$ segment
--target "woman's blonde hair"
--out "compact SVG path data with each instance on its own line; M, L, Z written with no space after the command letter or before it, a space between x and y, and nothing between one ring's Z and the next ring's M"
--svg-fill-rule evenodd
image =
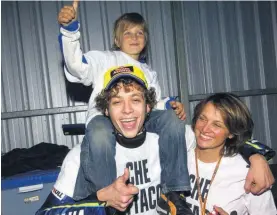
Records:
M141 53L140 54L139 59L146 59L147 46L148 46L149 39L149 35L148 28L146 22L142 16L138 13L133 13L126 13L121 16L115 21L113 31L113 45L112 49L115 50L120 50L120 49L115 42L116 39L119 43L120 42L123 32L130 27L139 25L140 26L141 26L144 32L145 40L145 46Z

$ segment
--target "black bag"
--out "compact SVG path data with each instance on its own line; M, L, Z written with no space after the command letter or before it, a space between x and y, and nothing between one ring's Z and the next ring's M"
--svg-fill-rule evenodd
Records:
M7 177L21 173L23 173L34 170L43 170L54 169L60 166L69 150L68 146L54 144L50 143L46 143L42 142L30 148L17 148L12 150L1 157L2 167L2 178Z

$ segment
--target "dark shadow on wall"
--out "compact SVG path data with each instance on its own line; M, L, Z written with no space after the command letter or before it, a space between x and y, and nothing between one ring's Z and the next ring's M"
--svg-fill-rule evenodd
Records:
M80 83L73 83L68 81L65 75L65 73L63 73L63 75L65 82L66 90L67 94L72 101L81 102L83 102L88 103L90 96L93 90L91 86L86 86ZM64 63L63 61L59 63L63 71L64 66Z
M67 93L71 100L80 102L84 102L88 103L89 99L93 89L92 88L91 86L86 86L82 84L78 83L73 83L69 82L65 77L66 85L66 89Z

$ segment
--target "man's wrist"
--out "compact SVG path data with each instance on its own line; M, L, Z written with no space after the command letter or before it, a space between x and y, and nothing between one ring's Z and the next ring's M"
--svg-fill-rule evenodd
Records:
M106 197L105 199L106 195L105 192L105 188L104 188L100 190L99 189L96 193L96 196L99 202L105 206L108 206L108 203Z
M263 161L267 162L266 158L262 155L258 154L252 154L251 156L250 154L249 160L250 164L254 163L256 161L265 160Z
M96 196L99 201L105 201L103 193L103 189L100 190L99 189L96 193Z

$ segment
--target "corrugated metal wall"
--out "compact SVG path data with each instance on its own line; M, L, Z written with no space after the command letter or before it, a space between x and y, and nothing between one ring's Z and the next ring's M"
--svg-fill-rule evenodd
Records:
M277 150L277 129L275 124L277 116L277 2L91 2L85 1L80 3L80 17L82 28L82 46L84 51L95 49L104 50L109 48L111 44L111 33L114 20L124 12L136 11L141 13L149 23L150 33L150 64L157 71L164 95L175 95L179 94L183 102L187 103L190 115L197 101L210 93L225 91L235 91L242 96L251 110L255 123L255 137ZM72 85L65 81L57 38L59 31L56 18L59 10L63 5L72 2L2 2L2 50L2 80L1 85L2 95L2 151L5 152L17 147L29 147L42 141L68 145L70 147L82 140L81 136L64 136L60 125L71 123L83 123L85 119L85 104L86 96L90 90L78 85ZM20 117L28 114L41 116Z
M48 142L67 145L71 147L82 140L82 136L64 136L61 128L62 124L85 122L85 101L90 90L77 84L72 84L65 81L58 41L59 27L57 21L57 15L63 5L71 4L73 2L48 2L44 1L38 2L2 2L1 26L2 44L2 63L1 68L2 80L1 85L2 95L2 118L1 122L2 128L1 136L2 144L2 152L6 152L14 148L30 147L41 142ZM170 2L97 2L81 1L79 15L82 31L82 47L85 52L93 49L100 50L110 49L112 43L111 38L113 23L122 13L135 11L141 13L149 23L151 44L150 51L150 63L159 74L159 78L162 88L163 95L177 95L178 91L175 62L175 53L173 44L173 36L171 6ZM80 106L78 113L65 113L73 110L75 106ZM48 113L62 113L58 114L44 115ZM32 117L21 117L32 114Z
M255 124L254 137L269 145L277 151L277 128L276 124L277 118L277 6L276 2L181 2L174 5L173 7L177 14L175 17L175 24L179 30L176 37L183 38L182 44L183 48L178 53L179 60L183 62L184 67L179 69L179 74L186 74L187 86L189 92L188 99L190 102L190 114L198 102L194 101L205 97L208 93L223 92L235 92L239 95L243 96L243 99L251 110Z

